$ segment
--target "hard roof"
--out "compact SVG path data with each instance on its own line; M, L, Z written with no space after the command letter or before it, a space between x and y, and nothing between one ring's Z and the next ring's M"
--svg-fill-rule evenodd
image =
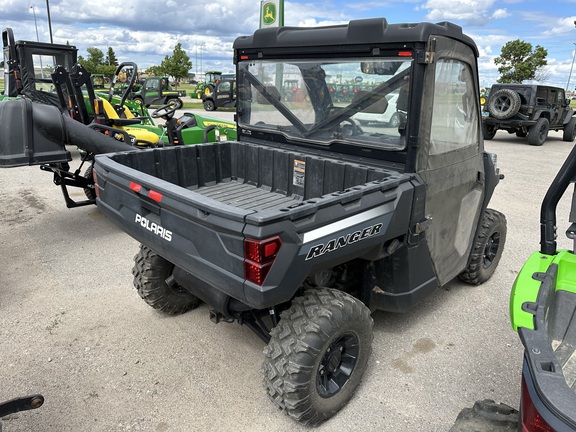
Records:
M464 34L460 26L447 22L441 22L436 24L425 22L417 23L389 24L385 18L374 18L370 19L353 20L346 24L332 26L308 28L300 27L281 27L260 29L250 36L240 36L234 43L234 49L247 49L281 47L304 47L380 43L400 43L427 42L430 36L434 35L449 37L460 41L470 46L477 56L478 52L476 45L472 39Z

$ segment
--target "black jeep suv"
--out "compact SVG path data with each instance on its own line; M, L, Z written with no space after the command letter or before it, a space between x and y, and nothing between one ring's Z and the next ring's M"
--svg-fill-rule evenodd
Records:
M510 134L514 133L519 137L526 137L530 145L540 146L545 142L549 130L563 130L563 140L571 142L576 138L576 117L574 117L574 111L570 106L570 101L566 99L564 89L555 87L527 84L497 84L492 87L484 108L488 115L483 118L483 135L486 140L492 139L498 129L507 130Z

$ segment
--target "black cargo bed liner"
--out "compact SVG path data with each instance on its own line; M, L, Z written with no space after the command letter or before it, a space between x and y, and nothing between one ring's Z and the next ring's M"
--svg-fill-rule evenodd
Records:
M283 208L289 207L292 203L301 201L301 197L292 197L279 193L260 188L254 185L240 182L236 180L209 186L201 187L194 191L206 197L214 199L225 204L231 205L246 210L279 210Z

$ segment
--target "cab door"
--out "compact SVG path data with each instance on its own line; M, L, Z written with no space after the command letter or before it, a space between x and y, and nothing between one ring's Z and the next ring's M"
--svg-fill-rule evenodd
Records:
M429 226L425 232L433 264L440 284L445 284L466 268L482 209L484 194L484 165L476 58L471 48L466 45L447 38L435 37L432 45L434 50L433 62L426 67L424 86L426 90L421 112L420 138L417 161L417 171L426 183L426 213L430 220Z
M145 82L143 90L143 96L145 105L149 105L153 104L157 102L159 98L160 78L148 78Z

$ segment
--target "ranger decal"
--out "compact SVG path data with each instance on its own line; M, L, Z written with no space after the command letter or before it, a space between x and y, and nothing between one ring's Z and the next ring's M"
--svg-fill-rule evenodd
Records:
M335 239L330 240L326 243L317 244L310 249L306 257L307 260L321 256L340 248L374 236L380 233L383 226L382 222L357 231L341 236Z

